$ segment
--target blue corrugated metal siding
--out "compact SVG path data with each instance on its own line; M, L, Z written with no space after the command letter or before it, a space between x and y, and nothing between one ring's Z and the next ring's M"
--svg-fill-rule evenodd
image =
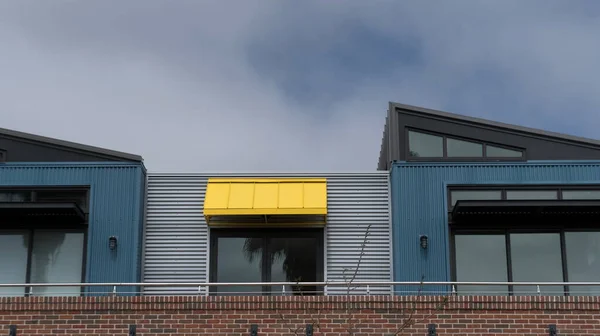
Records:
M87 241L86 282L139 282L141 278L140 270L141 258L141 232L143 216L143 199L145 192L145 169L142 164L116 163L62 163L58 164L36 163L26 164L10 164L0 165L0 186L90 186L90 209ZM113 235L118 237L118 248L115 252L108 250L108 238ZM135 288L122 288L122 292L133 292ZM97 292L99 288L91 290ZM106 288L100 289L105 292Z
M419 281L423 275L426 281L446 281L450 279L449 249L449 236L447 218L447 186L461 184L594 184L600 183L600 161L572 162L557 161L551 162L537 162L513 163L395 163L392 168L391 176L393 229L393 253L395 281ZM419 235L429 235L429 246L426 254L419 246ZM396 288L399 293L410 289L405 288Z

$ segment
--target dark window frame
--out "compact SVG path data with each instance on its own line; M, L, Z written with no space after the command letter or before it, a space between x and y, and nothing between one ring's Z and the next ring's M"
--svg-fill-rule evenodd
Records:
M513 279L512 270L510 235L516 233L532 233L530 234L552 233L559 234L560 239L562 274L563 272L563 282L568 282L568 263L567 259L568 251L565 237L566 233L573 232L600 232L597 223L581 223L575 227L567 227L567 225L552 225L546 226L537 224L532 224L524 226L521 225L517 228L510 226L510 223L505 226L481 227L453 227L452 220L448 215L448 222L450 234L450 263L451 261L450 273L452 281L456 281L457 277L456 262L456 244L455 239L456 235L504 235L506 244L507 278L510 283ZM525 185L456 185L448 186L447 191L447 203L449 214L452 210L452 191L501 190L501 200L506 200L506 191L536 191L549 190L556 191L558 200L562 200L562 191L600 191L600 185L595 184L591 185L585 185L579 184L575 185L553 184ZM567 284L564 288L564 296L569 296L570 289ZM514 295L512 284L508 288L508 296Z
M4 193L17 192L26 192L30 194L30 202L37 203L37 193L40 192L56 191L57 192L66 192L83 193L84 200L84 204L80 205L81 209L87 214L89 214L90 190L90 186L68 186L64 187L46 186L8 186L4 187L0 187L0 194Z
M448 212L451 212L453 207L452 202L452 191L501 191L501 200L507 200L506 191L556 191L557 193L557 199L560 200L564 199L562 195L563 191L600 191L600 184L576 184L572 185L556 184L544 184L526 185L520 184L516 185L510 184L489 184L467 185L456 184L454 185L449 185L447 189L447 200Z
M7 161L7 155L8 155L6 150L1 148L0 149L0 163L6 163Z
M518 162L527 161L526 148L521 148L479 140L429 131L417 128L409 127L405 127L405 148L407 161L445 162L449 161L454 162L495 162L499 161ZM443 157L419 157L411 155L409 135L409 132L415 132L434 136L441 137L443 141ZM482 145L482 157L458 157L448 156L447 149L447 138L464 141ZM487 157L487 145L522 153L521 157Z
M84 284L85 280L87 261L88 232L87 228L83 228L61 227L57 228L53 227L49 228L46 227L30 226L23 228L12 225L8 228L0 230L0 235L20 233L18 234L27 233L28 240L27 261L25 266L26 270L25 284L31 284L32 260L34 245L34 239L35 233L40 231L49 232L74 233L79 233L83 234L83 247L82 256L81 275L80 282ZM25 286L23 293L25 297L32 296L31 291L33 287L29 286ZM79 291L81 296L85 293L85 288L81 287Z
M324 282L324 260L325 256L324 245L324 228L245 228L241 229L221 228L210 229L209 253L210 257L209 262L209 279L211 283L217 283L218 238L231 238L248 238L255 237L264 239L263 244L264 251L261 262L262 267L261 282L270 282L271 270L271 266L268 262L268 254L269 250L268 239L277 238L290 238L299 237L316 238L317 245L316 247L317 265L316 276L317 282ZM263 286L261 295L265 295L269 296L275 293L273 286ZM215 286L210 286L209 291L209 295L217 295ZM324 290L318 286L317 290L320 294Z
M459 229L452 229L450 238L451 242L450 247L451 273L451 277L452 281L457 281L456 258L456 248L455 237L458 235L501 235L505 237L506 247L507 275L508 282L511 282L513 278L511 252L510 235L515 233L536 234L542 234L546 233L555 234L559 234L561 253L561 264L562 268L563 282L568 282L568 263L567 259L568 251L566 243L565 235L570 232L600 232L600 229L586 228L570 228L566 229L554 228L545 229L533 228L500 228L502 229L490 228L477 229L469 228ZM564 285L564 296L569 296L570 289L568 285ZM508 285L508 295L513 297L513 285Z
M58 224L54 223L50 227L42 223L33 224L5 223L0 230L0 236L4 233L27 232L29 241L27 254L26 275L25 283L30 283L31 277L31 259L33 252L33 247L34 236L36 231L60 232L69 233L79 233L83 234L83 244L81 274L81 283L85 283L87 262L88 236L88 226L90 203L90 186L67 186L63 187L49 186L8 186L4 187L0 187L0 193L21 192L26 192L30 193L29 202L36 203L37 199L36 195L38 191L75 192L84 192L85 198L83 206L81 207L85 214L85 220L79 224ZM31 296L31 286L26 286L24 296ZM85 294L85 287L80 287L80 295Z

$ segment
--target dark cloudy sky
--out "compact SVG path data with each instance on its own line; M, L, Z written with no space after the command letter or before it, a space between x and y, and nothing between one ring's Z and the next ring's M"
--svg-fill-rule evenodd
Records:
M595 138L600 124L600 0L515 0L394 0L298 1L264 0L217 1L197 0L0 0L0 127L34 133L143 155L150 171L238 171L375 170L387 104L392 101Z

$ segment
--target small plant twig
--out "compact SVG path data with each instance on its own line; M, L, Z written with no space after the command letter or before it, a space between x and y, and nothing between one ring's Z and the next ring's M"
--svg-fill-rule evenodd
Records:
M347 269L344 269L342 273L344 278L344 281L346 285L346 294L347 296L345 304L346 308L346 319L345 323L347 327L346 329L349 335L354 335L357 324L358 323L354 323L354 319L351 308L352 304L349 297L351 292L352 291L359 287L359 286L352 287L352 283L353 284L358 274L365 252L366 245L368 244L368 240L372 224L369 224L366 229L364 235L363 240L360 247L359 257L356 266L352 275L348 280L346 274Z

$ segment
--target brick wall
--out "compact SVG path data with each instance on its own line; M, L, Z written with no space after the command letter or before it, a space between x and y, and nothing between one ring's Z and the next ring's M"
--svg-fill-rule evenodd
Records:
M225 297L181 296L177 297L92 297L0 298L0 335L8 335L9 325L17 325L17 335L37 336L46 335L128 335L129 325L135 324L139 336L162 335L220 335L249 335L250 324L258 324L258 335L304 335L303 326L314 323L314 335L349 335L348 329L353 329L355 335L427 335L427 324L436 324L438 335L548 335L548 324L556 324L559 335L600 335L600 297L427 297L382 296L274 297ZM402 325L409 326L402 332L398 332Z

